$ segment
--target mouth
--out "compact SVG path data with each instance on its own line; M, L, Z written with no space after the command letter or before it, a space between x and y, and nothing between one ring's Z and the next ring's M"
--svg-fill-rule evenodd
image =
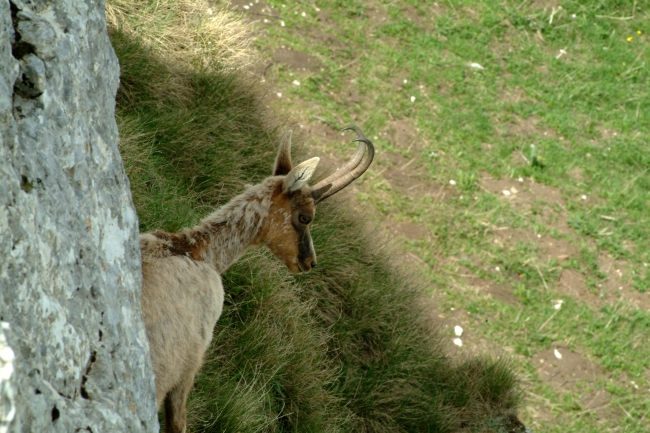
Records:
M298 271L293 273L301 274L299 273L306 273L310 271L311 269L306 268L306 266L305 266L299 262L298 261L297 266Z

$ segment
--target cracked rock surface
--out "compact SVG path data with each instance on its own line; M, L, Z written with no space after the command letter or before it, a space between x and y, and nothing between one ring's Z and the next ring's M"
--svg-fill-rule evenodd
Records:
M118 135L114 112L119 73L118 63L107 36L103 1L61 0L0 0L0 398L0 432L158 432L153 374L139 306L141 283L137 217L117 146Z

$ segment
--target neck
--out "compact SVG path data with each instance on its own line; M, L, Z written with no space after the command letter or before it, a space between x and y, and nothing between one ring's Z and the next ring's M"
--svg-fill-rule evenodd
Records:
M201 259L212 263L220 274L224 273L246 250L250 246L256 243L256 238L269 212L272 195L277 183L273 178L269 178L260 184L250 187L246 191L229 202L207 217L196 227L186 233L198 243L202 243Z

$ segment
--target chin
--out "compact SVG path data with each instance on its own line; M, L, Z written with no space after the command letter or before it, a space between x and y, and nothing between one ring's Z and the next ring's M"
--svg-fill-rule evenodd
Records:
M289 264L286 264L287 267L291 273L295 274L299 274L303 273L303 271L297 264L293 263Z

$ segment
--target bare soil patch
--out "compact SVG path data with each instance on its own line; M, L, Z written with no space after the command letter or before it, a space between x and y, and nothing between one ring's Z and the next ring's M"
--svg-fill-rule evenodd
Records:
M458 196L458 191L454 188L447 185L439 185L434 183L429 179L425 170L418 162L418 157L407 158L399 154L395 154L385 153L383 157L379 155L376 157L380 162L383 158L383 165L387 166L382 172L383 177L387 180L393 189L398 191L407 197L413 199L428 196L438 200L443 200Z
M376 156L377 164L384 167L381 172L383 176L389 183L393 189L398 191L410 198L421 198L425 196L429 196L439 200L457 196L457 190L447 185L439 185L432 183L426 170L420 162L420 155L416 151L422 147L423 140L419 137L418 131L405 119L398 119L387 122L387 130L383 133L388 141L395 147L400 149L400 153L392 152L378 152Z
M519 179L494 179L487 177L480 179L480 185L485 189L506 199L515 206L522 205L529 205L535 202L543 202L550 205L557 203L565 207L565 201L560 190L556 188L535 182L529 179L522 179L520 182Z
M561 261L579 255L579 249L565 239L537 234L522 228L503 228L494 230L493 235L494 242L501 247L506 248L511 247L521 242L531 243L537 246L541 250L540 259L545 260L556 259Z
M387 222L387 230L395 236L400 236L410 240L425 240L429 242L433 241L430 230L423 225L411 222L394 222Z
M634 289L625 277L627 271L621 271L626 268L623 262L610 261L609 266L601 264L601 270L609 276L603 283L598 283L596 293L592 292L588 287L585 281L585 277L579 272L573 269L563 269L555 288L560 292L586 303L595 309L599 309L606 304L613 304L622 300L634 308L650 311L650 294L646 293L642 293Z
M317 119L312 119L303 124L301 131L303 133L308 137L313 138L322 143L337 142L342 139L342 133L335 128Z
M614 420L620 417L621 413L616 407L612 405L611 396L606 390L595 390L584 396L581 400L583 410L580 413L590 413L602 420L606 419L610 419Z
M404 119L400 119L398 120L392 120L387 122L389 139L392 144L401 149L405 149L409 151L414 148L416 149L421 142L418 138L418 131L412 126L408 120Z
M408 20L414 23L421 28L428 29L432 27L433 21L433 16L429 14L425 14L420 12L413 6L407 3L402 2L402 16Z
M628 264L624 261L616 260L609 254L600 254L598 258L599 267L602 272L607 275L607 279L603 282L598 284L600 290L610 299L623 299L636 308L648 311L650 311L650 293L637 291L631 283L632 272Z
M601 139L605 141L609 141L616 137L616 136L620 134L617 130L608 129L601 125L600 125L595 128L600 134L601 138Z
M560 392L579 392L586 387L591 387L597 378L605 376L603 369L596 363L586 358L578 352L573 351L564 345L559 344L532 356L531 363L536 369L541 380L548 383ZM605 390L594 390L583 395L580 401L582 408L581 415L588 412L602 419L617 419L620 415L619 411L611 405L611 395Z
M603 375L602 368L596 363L589 360L580 354L573 351L563 345L554 345L554 346L532 356L531 361L537 370L541 380L548 382L557 389L565 391L572 391L574 392L578 390L577 383L580 381L588 381L593 382L599 376ZM558 353L561 358L558 358Z
M485 280L477 276L471 274L469 270L466 271L469 273L463 275L466 285L477 294L481 294L489 296L498 301L511 305L518 305L519 303L517 296L513 295L510 286L506 284L500 284Z
M506 131L501 132L506 136L521 136L534 137L557 138L558 134L553 129L543 126L543 123L540 118L535 116L524 119L518 116L514 115L513 120L506 123L499 122Z
M377 24L382 24L390 20L390 16L387 12L384 6L380 4L366 8L366 14L369 20Z
M573 167L568 173L568 175L579 183L581 183L585 181L585 176L584 169L581 167Z
M378 159L383 159L386 167L383 172L384 178L388 181L392 188L399 191L408 197L421 197L425 194L429 193L431 188L426 179L426 173L423 168L418 165L417 161L417 157L407 158L399 154L391 154L385 153L383 158L378 155Z
M606 253L601 253L598 258L599 269L609 277L602 286L605 290L620 290L624 288L629 288L630 284L629 282L630 276L627 263L616 260L610 255Z
M479 180L479 185L484 189L501 197L502 199L507 201L516 208L526 212L531 212L535 213L541 222L554 228L561 234L574 236L574 231L569 227L566 206L566 202L559 189L549 186L537 183L530 179L493 179L489 177L485 177Z
M606 301L605 297L598 296L590 291L585 282L585 278L581 273L574 269L563 269L561 273L558 281L555 287L561 293L572 297L577 300L584 302L593 308L598 309L604 305Z
M529 426L532 431L537 431L542 428L559 423L559 419L563 418L562 415L558 416L552 413L548 407L550 404L547 399L543 399L542 404L530 404L525 407L525 412L533 419Z
M289 48L285 47L283 48L279 48L274 51L272 55L273 62L283 64L296 71L303 71L316 72L320 70L322 64L319 59L309 54Z

